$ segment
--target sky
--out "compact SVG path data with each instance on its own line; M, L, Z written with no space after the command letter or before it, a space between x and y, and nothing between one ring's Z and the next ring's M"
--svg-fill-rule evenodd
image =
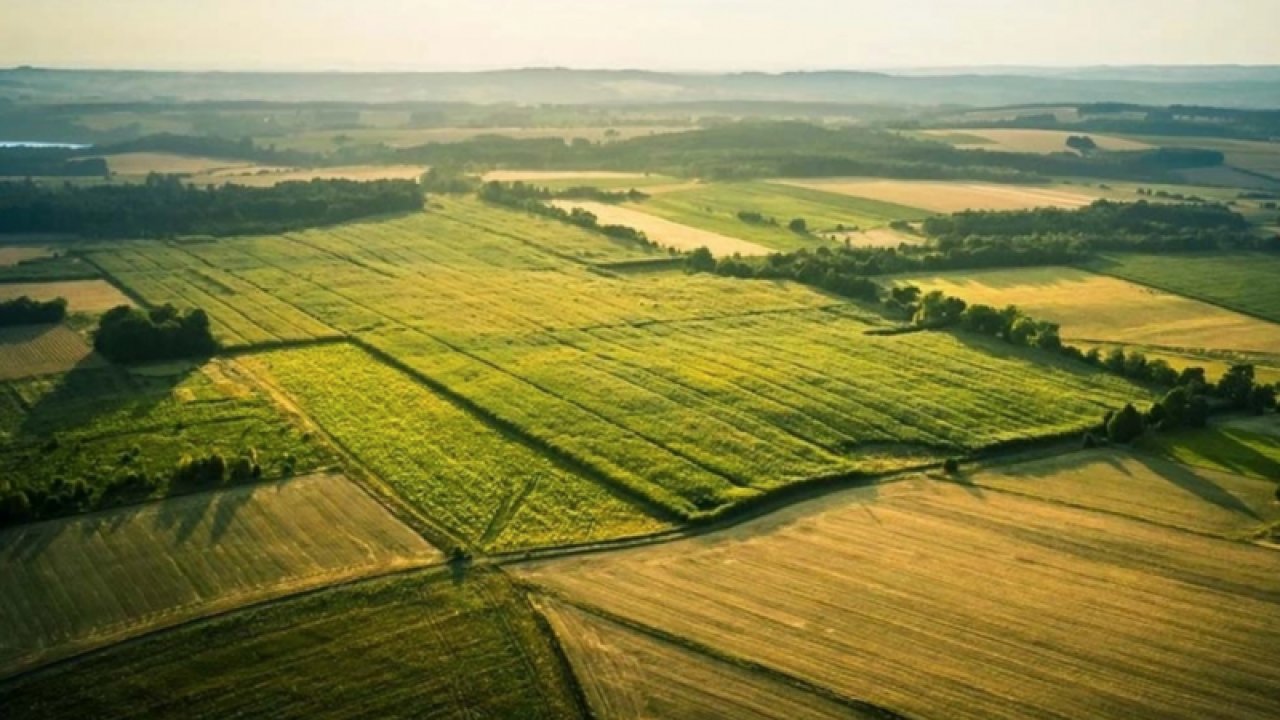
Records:
M524 67L631 68L690 71L856 69L1008 65L1069 66L1152 64L1280 64L1280 0L0 0L0 66L210 70L473 70Z

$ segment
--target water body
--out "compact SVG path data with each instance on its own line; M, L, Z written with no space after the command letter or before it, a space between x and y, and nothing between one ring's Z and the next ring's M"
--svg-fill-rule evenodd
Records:
M35 149L67 149L78 150L92 148L91 144L64 143L54 142L28 141L10 141L0 140L0 149L20 148Z

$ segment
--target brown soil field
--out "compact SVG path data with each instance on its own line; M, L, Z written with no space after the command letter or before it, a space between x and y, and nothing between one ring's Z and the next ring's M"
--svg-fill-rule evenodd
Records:
M944 140L949 135L969 135L988 141L981 144L956 144L958 148L1041 154L1071 152L1066 145L1066 140L1073 135L1087 135L1104 151L1133 151L1151 149L1152 145L1134 140L1085 132L1081 133L1053 130L996 128L988 129L963 128L958 130L925 130L924 134L937 136Z
M47 247L33 246L0 246L0 267L16 265L23 261L53 256L53 251Z
M151 630L231 608L355 578L439 562L441 555L351 482L338 475L314 475L295 479L182 497L83 516L18 526L0 532L0 657L0 676Z
M100 313L120 305L133 305L132 301L114 286L104 280L80 280L25 283L0 283L0 301L28 296L36 300L45 301L61 297L66 298L68 302L68 311L73 312Z
M1280 717L1280 553L1257 546L1215 539L1109 513L1094 512L978 487L918 478L848 491L800 504L722 532L661 545L533 563L515 569L523 578L588 609L649 627L912 717L1001 719L1056 718L1268 718Z
M949 213L972 209L1003 210L1015 210L1042 207L1078 208L1092 203L1096 197L1047 187L986 184L982 183L854 178L823 178L819 179L791 179L778 181L784 184L898 204L936 212Z
M0 328L0 380L6 380L64 372L77 367L99 366L106 362L93 353L92 349L80 335L63 325L29 325Z
M594 716L602 720L646 720L652 718L763 720L813 720L872 717L843 704L771 678L766 675L682 648L555 600L541 599L535 603L554 630L584 691Z
M894 282L914 284L925 291L939 290L970 302L1000 307L1016 305L1035 318L1060 323L1064 339L1172 348L1203 349L1280 354L1280 326L1212 305L1115 278L1069 268L1051 267L899 276Z
M758 244L681 224L637 210L603 203L564 200L554 201L555 205L568 209L576 207L594 213L602 224L614 224L628 226L644 232L650 240L662 246L675 248L679 250L691 250L706 246L716 257L734 255L767 255L775 251Z
M965 477L963 481L981 487L1007 491L1064 504L1119 514L1172 527L1231 538L1250 537L1261 526L1280 519L1280 503L1274 502L1275 482L1180 464L1149 455L1112 450L1091 450L1085 452L987 470Z

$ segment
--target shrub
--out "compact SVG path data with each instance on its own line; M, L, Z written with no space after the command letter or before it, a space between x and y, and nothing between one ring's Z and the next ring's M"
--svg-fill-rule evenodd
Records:
M1145 431L1145 424L1142 416L1132 404L1128 404L1110 419L1106 427L1108 439L1117 443L1128 443L1140 436Z
M943 464L943 470L948 474L956 475L959 471L959 461L955 458L947 458Z
M790 221L788 225L788 229L795 233L804 234L808 234L808 228L806 220L802 218L795 218Z

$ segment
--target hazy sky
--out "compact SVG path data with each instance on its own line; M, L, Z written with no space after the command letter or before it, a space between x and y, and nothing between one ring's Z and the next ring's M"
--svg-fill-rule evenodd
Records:
M192 69L389 69L450 70L537 66L706 70L751 69L762 70L972 65L1216 64L1280 64L1280 0L0 0L0 66L20 65Z

